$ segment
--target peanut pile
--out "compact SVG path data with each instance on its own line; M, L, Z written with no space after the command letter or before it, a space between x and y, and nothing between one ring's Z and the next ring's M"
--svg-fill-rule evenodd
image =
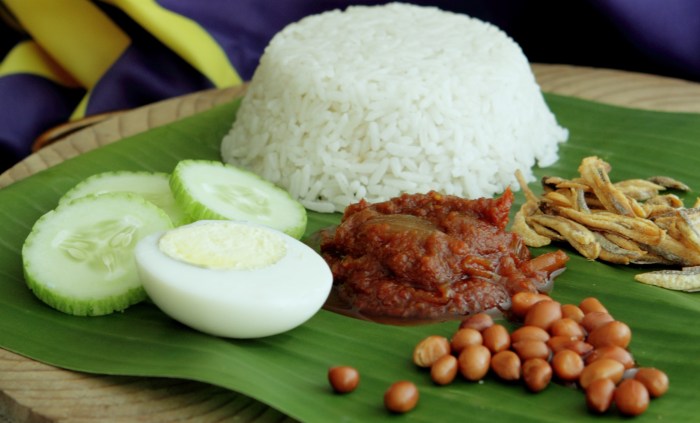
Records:
M632 333L628 325L614 318L600 301L593 297L586 298L578 304L561 304L545 294L522 292L512 296L512 316L524 324L510 333L505 326L494 322L489 314L481 313L470 316L462 321L450 339L439 335L431 335L421 340L414 348L412 358L416 366L429 369L431 381L438 385L449 385L459 377L472 382L482 381L490 372L502 380L510 382L522 381L528 390L534 393L544 390L553 380L569 385L573 384L585 392L586 405L592 413L602 414L614 407L624 416L635 416L646 412L651 399L664 395L669 387L669 379L664 372L652 367L638 367L629 349ZM384 394L384 407L394 413L407 413L417 406L420 391L413 382L402 380L391 385ZM359 372L348 365L329 368L328 381L335 392L344 394L354 391L359 383Z
M569 384L575 384L585 392L586 404L593 413L604 413L615 406L622 415L633 416L645 413L651 399L661 396L667 391L669 384L667 375L658 369L638 366L628 348L632 334L630 328L624 323L613 318L606 308L596 298L590 297L577 304L560 304L547 295L524 292L513 296L513 315L523 320L523 325L511 333L502 325L495 323L489 315L481 313L466 318L451 338L434 335L421 340L414 348L413 361L417 366L430 369L430 376L435 384L444 385L454 382L458 375L469 381L481 381L490 371L504 381L522 381L531 392L540 392L554 380Z

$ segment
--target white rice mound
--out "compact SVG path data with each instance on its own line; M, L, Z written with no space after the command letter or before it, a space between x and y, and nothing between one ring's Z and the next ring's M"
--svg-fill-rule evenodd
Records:
M567 140L569 132L560 126L548 108L521 48L497 27L465 15L446 12L436 8L394 3L383 6L357 6L310 16L286 27L271 40L249 85L230 132L222 140L221 153L224 161L250 170L280 186L310 210L322 212L340 211L363 198L371 202L384 201L404 193L418 193L432 190L468 198L491 197L509 186L518 189L514 173L519 168L528 180L533 181L532 166L548 166L557 160L558 144Z

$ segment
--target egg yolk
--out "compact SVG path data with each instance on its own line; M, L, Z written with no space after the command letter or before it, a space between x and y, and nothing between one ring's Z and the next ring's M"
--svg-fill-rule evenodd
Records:
M276 263L286 255L286 247L284 241L279 235L268 230L253 226L219 223L206 223L185 226L169 231L160 238L158 246L163 253L176 260L189 264L205 268L247 270L266 267Z

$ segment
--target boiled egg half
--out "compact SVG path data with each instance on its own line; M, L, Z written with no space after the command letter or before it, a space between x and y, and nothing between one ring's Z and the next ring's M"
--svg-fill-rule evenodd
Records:
M140 241L135 250L135 258L142 283L151 300L169 316L190 327L212 335L236 338L258 338L277 334L293 329L308 320L322 307L328 296L332 285L332 274L324 259L312 249L298 240L276 230L254 224L221 220L205 220L148 236Z

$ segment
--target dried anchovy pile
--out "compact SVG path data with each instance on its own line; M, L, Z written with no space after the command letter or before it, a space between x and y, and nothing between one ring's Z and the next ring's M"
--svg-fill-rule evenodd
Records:
M582 255L591 260L600 260L618 264L657 264L679 266L684 270L667 270L640 274L635 277L638 281L668 288L689 291L700 290L700 243L700 199L690 208L685 208L682 200L674 194L660 194L668 189L688 191L688 186L671 178L662 176L645 179L631 179L613 183L609 177L611 165L599 158L592 156L583 159L578 169L580 178L542 177L543 195L539 197L530 190L519 171L517 177L527 199L515 216L512 231L520 234L528 246L541 247L555 241L567 242Z

